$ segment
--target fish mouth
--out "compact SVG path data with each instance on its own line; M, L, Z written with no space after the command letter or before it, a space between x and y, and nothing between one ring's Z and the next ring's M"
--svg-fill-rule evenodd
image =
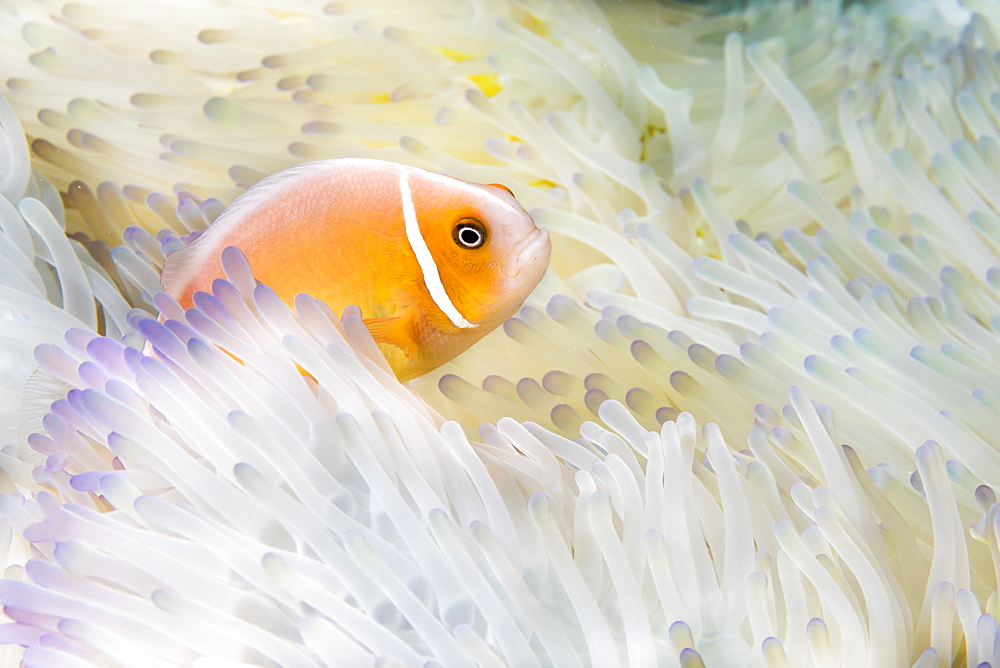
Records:
M521 270L530 263L541 260L546 266L551 252L551 246L547 230L539 228L535 229L513 245L503 259L501 270L505 276L512 278L517 277Z

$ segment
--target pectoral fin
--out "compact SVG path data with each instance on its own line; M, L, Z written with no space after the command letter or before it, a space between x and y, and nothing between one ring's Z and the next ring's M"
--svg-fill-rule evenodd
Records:
M417 350L412 334L408 316L396 316L385 318L364 318L363 322L368 328L376 342L391 345L401 350L407 360L412 360L416 356Z

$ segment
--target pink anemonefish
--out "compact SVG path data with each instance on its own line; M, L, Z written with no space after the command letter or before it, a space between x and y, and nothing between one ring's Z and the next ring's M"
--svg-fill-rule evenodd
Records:
M220 255L227 246L238 246L246 256L257 280L271 287L288 304L303 291L322 300L337 314L350 303L360 307L364 320L398 378L403 382L428 372L455 357L513 315L540 280L548 264L552 248L546 231L538 227L505 186L476 184L400 164L370 159L334 159L305 163L266 178L238 197L196 241L167 257L161 279L162 289L188 308L196 291L209 291L213 279L223 277Z

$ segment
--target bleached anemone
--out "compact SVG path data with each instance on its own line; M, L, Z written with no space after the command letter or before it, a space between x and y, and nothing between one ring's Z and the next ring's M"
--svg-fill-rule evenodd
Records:
M442 3L434 13L396 5L306 4L274 11L253 5L33 5L0 14L9 100L29 137L41 178L30 174L20 126L1 108L6 162L0 189L0 335L4 343L0 421L5 563L3 641L24 647L25 664L188 664L198 660L273 665L361 663L559 665L880 665L996 662L998 542L998 318L1000 14L990 3L762 4L718 17L675 6L596 7L587 3ZM522 313L454 363L406 388L393 381L355 312L337 316L305 296L290 309L255 281L237 253L226 256L229 278L187 312L155 292L163 257L213 220L223 203L261 176L307 158L346 155L396 159L480 182L505 182L556 238L553 269Z
M984 632L970 582L959 512L939 447L930 444L917 451L919 478L934 520L932 536L921 536L936 549L923 617L914 619L909 557L920 547L901 513L923 503L917 494L900 500L872 485L853 450L835 446L821 415L800 388L793 388L786 432L821 461L817 480L799 481L761 431L750 435L757 458L732 453L715 424L700 430L689 413L648 432L619 403L605 402L599 409L606 428L590 422L576 443L530 423L503 419L471 444L456 423L444 423L395 380L356 314L339 323L320 303L303 295L292 312L265 286L256 286L239 253L224 257L228 277L186 314L160 296L165 323L136 315L131 324L155 347L153 357L80 328L68 331L66 346L43 345L35 352L43 370L74 388L55 404L29 445L47 458L34 472L35 497L8 494L0 508L11 528L34 546L24 580L0 583L0 594L13 621L10 639L28 646L23 660L31 666L73 661L154 665L214 657L267 665L359 663L374 661L465 663L731 663L755 655L769 665L786 665L786 656L891 666L907 656L917 627L947 657L953 648L951 611L959 604L971 646Z

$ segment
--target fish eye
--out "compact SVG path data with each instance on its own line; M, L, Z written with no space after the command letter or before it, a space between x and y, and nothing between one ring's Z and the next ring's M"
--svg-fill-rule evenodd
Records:
M473 249L480 248L485 243L487 236L486 229L484 225L475 219L467 218L459 221L454 228L453 233L453 239L459 245L465 248Z

